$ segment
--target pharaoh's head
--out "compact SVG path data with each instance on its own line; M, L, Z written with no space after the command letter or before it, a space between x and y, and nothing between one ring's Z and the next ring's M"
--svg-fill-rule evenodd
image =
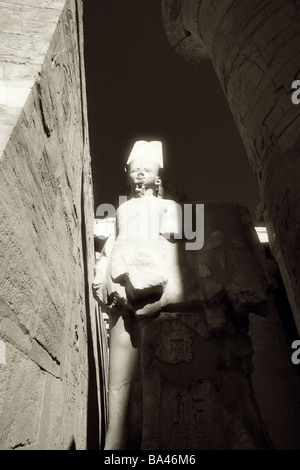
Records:
M161 182L160 176L160 172L163 166L162 155L162 147L161 142L155 141L148 142L144 141L139 141L135 143L128 160L126 167L128 182L130 186L131 194L134 197L141 197L149 195L158 196L159 186Z

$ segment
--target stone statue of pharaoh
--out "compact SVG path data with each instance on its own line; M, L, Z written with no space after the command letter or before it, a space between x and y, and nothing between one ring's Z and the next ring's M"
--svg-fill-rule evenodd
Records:
M161 181L160 174L163 164L161 142L155 141L150 142L138 141L134 146L126 165L126 170L130 191L129 199L118 207L116 215L116 240L112 237L107 240L101 256L96 266L96 275L94 281L94 289L97 299L109 312L110 325L109 364L109 382L108 401L109 415L105 449L123 449L125 445L127 414L130 389L137 363L139 338L140 334L136 319L150 316L159 311L160 300L167 284L167 268L165 252L165 245L169 243L163 235L168 229L171 234L180 229L180 222L176 212L177 207L174 201L158 198Z
M249 313L266 314L267 276L263 269L264 257L257 241L249 214L245 208L234 204L208 202L204 204L203 246L199 249L187 249L182 215L187 205L191 206L190 213L197 225L197 210L202 203L195 201L183 204L159 197L160 173L163 168L161 143L140 141L135 144L128 160L126 168L131 197L119 207L116 216L116 236L107 240L97 264L94 285L95 296L109 314L110 326L109 363L108 420L105 448L110 450L134 448L147 449L263 449L271 446L253 395L250 379L252 368L252 346L248 334Z

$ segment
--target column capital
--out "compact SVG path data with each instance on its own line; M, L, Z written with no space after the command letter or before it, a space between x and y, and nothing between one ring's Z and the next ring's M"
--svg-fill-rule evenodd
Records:
M200 11L202 4L202 0L162 0L162 16L164 28L168 39L173 49L186 61L198 64L204 59L209 57L206 46L200 33L198 25L199 21Z

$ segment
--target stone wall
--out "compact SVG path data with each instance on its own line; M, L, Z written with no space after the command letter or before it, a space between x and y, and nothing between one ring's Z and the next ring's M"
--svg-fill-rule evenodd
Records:
M105 424L105 409L101 392L105 378L105 365L101 363L101 348L106 335L90 290L94 261L93 234L93 203L85 90L83 54L82 0L0 0L0 264L0 342L1 346L0 369L0 449L98 449L102 438L101 432Z

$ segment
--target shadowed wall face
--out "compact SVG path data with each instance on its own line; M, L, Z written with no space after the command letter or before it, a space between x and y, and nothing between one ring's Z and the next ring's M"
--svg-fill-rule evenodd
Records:
M269 0L257 0L245 2L237 0L163 0L163 15L166 32L172 47L187 60L199 64L203 58L210 58L217 74L245 146L250 163L256 175L260 190L261 202L261 211L266 223L273 254L278 262L298 329L300 329L300 268L299 264L300 208L300 191L299 187L300 161L298 157L300 148L299 124L300 120L299 109L291 100L293 81L299 78L299 60L298 35L300 19L300 10L294 1L276 2Z
M97 421L98 405L99 379L94 362L97 361L95 307L89 288L94 264L93 241L93 207L82 51L82 1L68 0L23 0L15 2L0 2L1 29L0 42L1 99L0 118L1 147L0 166L0 336L2 351L0 367L0 449L26 448L33 449L84 449L88 445L99 446L88 438L87 422L91 406ZM95 436L99 438L99 423L88 423Z

